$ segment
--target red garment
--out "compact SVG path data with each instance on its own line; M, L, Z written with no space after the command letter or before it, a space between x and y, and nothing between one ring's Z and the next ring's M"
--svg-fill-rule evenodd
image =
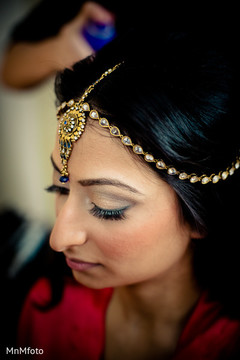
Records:
M105 335L105 318L106 310L112 294L113 289L93 290L80 285L72 279L66 280L62 301L54 307L46 310L41 308L51 300L51 288L47 279L42 279L37 282L28 295L24 305L19 324L19 348L30 347L34 349L43 349L44 353L35 357L39 359L54 360L99 360L104 351ZM221 304L207 301L207 294L203 293L189 318L180 338L173 360L186 360L190 359L199 360L232 359L231 355L240 339L240 321L232 320L221 315Z

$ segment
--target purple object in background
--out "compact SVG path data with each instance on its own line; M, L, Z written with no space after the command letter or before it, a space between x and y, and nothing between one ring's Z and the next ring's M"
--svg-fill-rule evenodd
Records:
M111 23L106 24L98 22L90 21L89 21L87 25L84 28L82 33L85 38L94 50L96 51L103 47L106 44L115 38L116 34L115 26Z

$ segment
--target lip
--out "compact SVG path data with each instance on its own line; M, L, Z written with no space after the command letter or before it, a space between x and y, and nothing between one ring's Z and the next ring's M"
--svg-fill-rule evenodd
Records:
M66 262L69 267L73 270L80 271L85 271L91 269L91 268L99 266L101 264L95 263L85 262L80 260L69 258L66 257Z

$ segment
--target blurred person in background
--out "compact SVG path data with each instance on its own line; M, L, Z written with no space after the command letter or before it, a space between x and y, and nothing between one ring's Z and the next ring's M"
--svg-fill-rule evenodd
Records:
M2 79L5 84L11 87L18 88L24 88L35 85L52 75L58 70L71 66L75 62L91 54L93 49L84 36L83 31L90 22L100 23L114 27L115 19L114 14L96 2L84 1L74 1L70 0L67 5L59 6L59 1L42 1L14 28L8 50L6 51L2 67ZM57 8L57 17L55 15Z
M151 21L152 16L151 5L151 0L148 4L149 8L148 12L142 3L123 1L110 1L106 0L92 1L82 1L70 0L62 6L59 1L53 0L43 0L16 26L12 32L9 46L5 53L2 68L2 80L4 84L12 88L21 89L36 85L65 67L69 67L75 62L84 58L100 48L113 39L116 35L126 31L138 24L145 26ZM159 13L159 17L163 16ZM146 11L149 16L146 16Z

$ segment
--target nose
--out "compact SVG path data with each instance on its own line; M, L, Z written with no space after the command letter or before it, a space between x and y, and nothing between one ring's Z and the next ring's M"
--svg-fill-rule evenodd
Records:
M83 225L83 221L81 221L81 216L77 207L74 207L74 205L69 198L63 206L57 215L56 221L50 236L50 245L52 249L58 252L62 252L74 246L80 246L84 244L87 240L87 234L86 230Z

